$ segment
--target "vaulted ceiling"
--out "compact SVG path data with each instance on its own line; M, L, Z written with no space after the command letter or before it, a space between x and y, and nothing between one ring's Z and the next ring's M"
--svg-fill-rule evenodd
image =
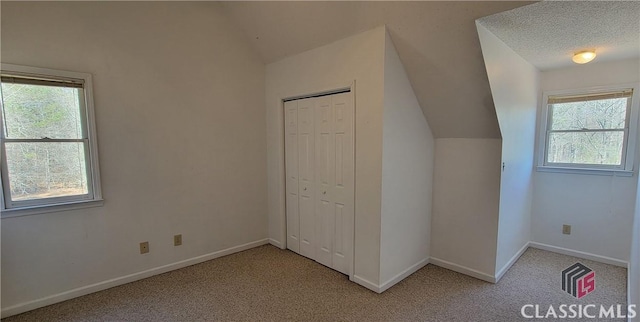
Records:
M409 77L415 93L435 136L439 138L500 138L500 133L475 24L476 19L532 3L520 1L508 2L504 1L390 2L269 2L257 1L253 2L226 2L220 3L228 16L242 29L251 43L267 64L332 42L381 25L386 24Z

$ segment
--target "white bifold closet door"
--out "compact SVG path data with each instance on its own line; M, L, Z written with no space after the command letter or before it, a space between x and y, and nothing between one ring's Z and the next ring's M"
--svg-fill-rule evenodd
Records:
M287 248L343 273L349 274L353 251L354 217L354 147L353 104L351 92L285 102L285 149L286 171Z

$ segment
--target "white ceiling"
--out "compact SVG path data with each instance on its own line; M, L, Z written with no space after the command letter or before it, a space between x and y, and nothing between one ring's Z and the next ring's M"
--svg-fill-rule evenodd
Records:
M596 49L597 56L595 62L600 62L640 57L640 1L545 1L494 15L480 19L480 23L504 42L522 57L541 70L547 70L574 65L571 59L573 53L587 49Z
M223 2L222 6L228 15L242 30L266 63L275 62L285 57L297 54L381 25L386 24L420 103L435 136L439 138L463 137L468 138L500 138L500 133L475 25L476 19L529 4L530 2L473 1L467 2L448 1L444 2L257 2Z

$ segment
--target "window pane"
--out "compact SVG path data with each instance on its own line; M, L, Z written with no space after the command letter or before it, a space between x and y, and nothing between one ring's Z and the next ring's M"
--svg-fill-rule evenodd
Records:
M5 129L7 139L40 139L46 137L56 139L76 139L83 138L79 99L80 89L76 88L6 83L2 83L2 96L4 107Z
M572 132L550 133L547 160L550 163L571 163L601 165L621 165L622 161L622 154L624 131L605 131L603 132Z
M552 119L551 130L570 130L593 129L624 129L625 123L627 104L627 98L617 98L613 99L608 99L566 103L553 104L551 109Z
M9 176L9 182L13 201L88 194L84 143L72 143L6 143L6 154Z

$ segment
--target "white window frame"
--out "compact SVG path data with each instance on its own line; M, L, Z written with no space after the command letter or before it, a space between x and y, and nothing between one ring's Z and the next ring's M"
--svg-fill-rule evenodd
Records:
M11 201L5 147L4 122L0 122L0 172L2 177L0 187L0 208L1 218L38 214L83 208L101 206L103 203L99 169L97 140L92 87L92 78L91 74L1 63L1 70L3 75L24 76L52 80L82 82L84 100L80 102L81 114L83 118L83 126L86 130L86 135L85 154L87 158L87 181L88 193L83 195L56 197L17 201ZM59 140L43 139L43 142L55 142ZM4 104L1 99L0 104Z
M537 171L552 172L601 175L632 176L634 171L636 155L636 150L638 130L638 116L640 99L639 92L640 85L636 83L630 84L623 84L612 86L605 86L543 92L542 98L539 108L540 113L539 118L537 154ZM622 165L603 165L575 164L571 163L567 164L556 163L550 164L546 163L550 120L548 100L550 96L574 96L587 95L605 92L613 92L627 90L632 88L633 92L631 99L631 106L627 111L625 133L622 155Z

